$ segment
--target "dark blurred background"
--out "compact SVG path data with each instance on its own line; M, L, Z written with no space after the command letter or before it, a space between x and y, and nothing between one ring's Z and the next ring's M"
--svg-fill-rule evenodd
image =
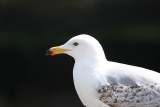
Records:
M72 76L72 69L75 61L70 57L66 55L57 55L53 57L49 56L45 56L45 53L48 48L62 44L72 37L79 34L88 34L93 36L99 40L103 47L108 59L109 60L134 65L143 67L160 72L160 51L159 53L160 45L160 4L159 0L0 0L0 51L1 60L0 83L0 107L65 107L63 106L72 107L83 107L75 91Z

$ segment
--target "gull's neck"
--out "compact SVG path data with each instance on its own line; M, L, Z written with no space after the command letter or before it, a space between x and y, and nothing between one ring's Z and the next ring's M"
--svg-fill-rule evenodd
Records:
M97 50L99 49L95 50L97 51L93 50L95 51L91 53L92 52L85 52L82 54L78 56L76 56L74 57L75 61L75 63L80 63L84 65L94 65L100 63L106 62L107 60L104 53L102 49Z

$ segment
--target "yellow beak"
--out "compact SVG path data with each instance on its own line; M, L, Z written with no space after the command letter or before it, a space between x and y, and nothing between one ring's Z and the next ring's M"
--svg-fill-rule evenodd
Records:
M61 54L65 52L66 51L70 51L67 49L63 49L59 47L61 46L56 46L58 47L52 47L47 50L46 55L51 55L52 56L57 54Z

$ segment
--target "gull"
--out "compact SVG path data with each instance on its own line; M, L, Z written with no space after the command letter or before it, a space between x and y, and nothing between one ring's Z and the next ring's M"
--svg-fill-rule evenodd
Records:
M144 68L125 64L109 61L106 58L102 47L98 41L93 37L89 35L85 34L81 34L72 38L64 44L63 45L49 48L46 54L49 55L54 55L63 53L67 54L71 56L75 59L75 62L73 70L73 78L76 91L78 95L84 106L89 107L160 107L160 73Z

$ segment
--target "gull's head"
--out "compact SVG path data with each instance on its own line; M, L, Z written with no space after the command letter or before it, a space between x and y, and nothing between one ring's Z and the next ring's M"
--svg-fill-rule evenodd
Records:
M46 54L49 55L53 55L60 54L64 53L69 55L73 57L74 59L83 58L92 58L96 56L98 57L96 58L101 57L105 57L103 50L100 44L96 39L91 36L85 34L81 34L81 35L76 36L72 38L64 44L60 46L55 47L51 47L50 50L49 48Z

